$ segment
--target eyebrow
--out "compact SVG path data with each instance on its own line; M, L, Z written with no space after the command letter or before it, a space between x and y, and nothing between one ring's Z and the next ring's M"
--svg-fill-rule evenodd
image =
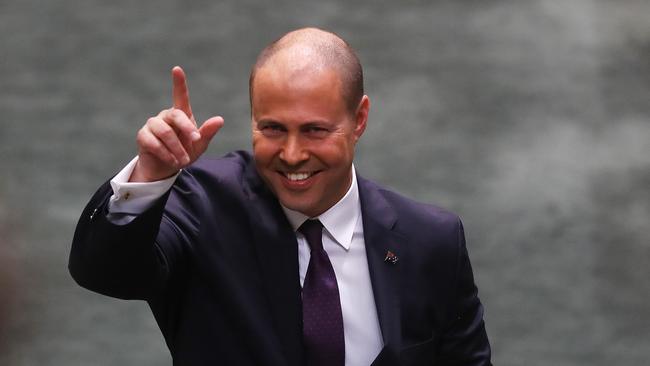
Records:
M307 127L323 125L330 125L333 123L327 120L309 120L311 121L302 122L299 127ZM258 124L273 124L286 125L286 123L272 119L263 119L255 121Z

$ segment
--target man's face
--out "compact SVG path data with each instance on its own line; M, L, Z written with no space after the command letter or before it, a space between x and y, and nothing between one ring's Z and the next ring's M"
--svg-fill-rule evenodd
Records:
M351 168L355 145L365 128L369 105L368 99L365 95L355 114L349 112L342 97L339 76L334 70L320 70L286 71L277 66L265 66L258 70L254 82L252 100L252 132L253 148L257 170L284 206L312 217L323 213L344 196L351 184Z

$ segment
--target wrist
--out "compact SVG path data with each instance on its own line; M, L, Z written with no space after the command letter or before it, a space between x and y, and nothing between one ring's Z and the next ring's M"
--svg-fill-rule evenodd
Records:
M141 159L139 159L129 178L128 182L153 182L163 180L171 177L175 175L179 172L179 169L174 168L166 169L147 169L143 167Z

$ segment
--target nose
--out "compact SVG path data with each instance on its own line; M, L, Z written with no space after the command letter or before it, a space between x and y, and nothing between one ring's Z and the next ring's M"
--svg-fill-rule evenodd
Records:
M289 135L286 139L281 151L279 157L284 163L290 166L295 166L301 164L309 159L309 155L308 151L304 148L303 144L300 140L299 136Z

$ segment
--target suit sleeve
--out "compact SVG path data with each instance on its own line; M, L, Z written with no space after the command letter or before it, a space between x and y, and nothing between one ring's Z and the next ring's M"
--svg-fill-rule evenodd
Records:
M181 236L175 234L172 221L164 216L164 209L170 193L168 192L161 197L147 210L125 225L115 224L107 219L107 207L112 191L108 182L99 188L83 211L75 231L69 261L69 269L72 276L79 285L96 292L110 296L125 299L139 299L146 300L163 290L173 268L180 259Z
M491 365L491 351L483 319L483 308L478 296L478 291L474 281L472 270L466 246L464 232L462 224L459 219L458 224L458 236L457 269L454 302L449 315L450 322L442 338L440 353L439 352L441 364L451 366L470 366L482 366Z

